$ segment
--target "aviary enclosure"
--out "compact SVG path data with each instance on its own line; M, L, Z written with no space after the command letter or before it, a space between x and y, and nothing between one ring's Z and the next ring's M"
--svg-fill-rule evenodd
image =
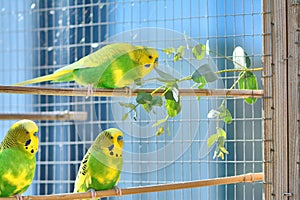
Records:
M299 199L299 63L299 1L295 0L178 0L174 1L146 0L117 1L109 0L76 0L72 1L44 0L0 0L0 109L1 141L12 124L21 119L34 120L38 126L39 147L36 156L36 168L33 181L25 193L21 194L24 199L74 199L91 198L91 192L73 193L74 183L83 157L100 132L109 128L119 128L124 135L123 157L124 161L118 186L122 192L119 196L114 189L95 192L96 196L108 199L268 199ZM58 69L73 63L105 46L114 43L126 43L154 48L158 53L158 66L148 74L123 88L93 88L93 92L73 81L53 83L49 81L25 86L12 86L18 82L53 73ZM116 69L110 76L114 81L120 74ZM1 199L15 199L15 197L6 197Z

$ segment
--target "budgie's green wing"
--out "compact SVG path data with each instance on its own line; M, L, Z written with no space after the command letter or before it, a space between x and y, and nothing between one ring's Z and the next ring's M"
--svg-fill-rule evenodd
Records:
M0 196L8 197L17 194L21 194L25 192L32 182L35 170L35 157L29 158L23 152L16 148L12 148L10 149L0 150Z
M74 63L59 69L54 72L54 74L66 74L61 76L52 82L65 82L75 80L78 84L85 85L91 84L95 87L97 86L100 78L107 68L111 67L111 64L118 61L124 55L130 51L136 48L131 45L123 43L117 43L105 46L99 50L89 55L84 57L78 61Z
M65 70L71 71L77 69L84 69L88 68L99 67L106 63L106 64L110 64L120 57L121 56L135 49L135 47L129 44L123 43L116 43L109 45L105 46L99 50L92 53L82 58L78 61L66 66L59 69L54 72L56 73L62 71L67 71Z
M84 157L81 163L76 179L74 187L74 192L84 192L88 190L88 186L91 182L91 177L89 171L88 161L89 161L90 152L88 151Z

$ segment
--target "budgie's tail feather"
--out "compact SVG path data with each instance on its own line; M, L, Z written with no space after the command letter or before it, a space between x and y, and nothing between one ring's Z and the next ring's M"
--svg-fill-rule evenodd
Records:
M59 72L48 75L43 76L28 80L14 84L12 85L15 86L21 86L31 84L43 82L50 81L57 82L61 82L70 81L72 76L72 74L69 74L71 70L62 70L64 71L59 71ZM68 79L66 78L67 76L68 78Z

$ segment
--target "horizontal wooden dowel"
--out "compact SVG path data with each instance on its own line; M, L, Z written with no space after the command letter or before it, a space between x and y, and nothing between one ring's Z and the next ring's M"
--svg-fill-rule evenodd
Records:
M45 95L68 96L87 96L87 88L57 88L43 87L21 86L0 86L0 93L21 94ZM254 97L258 98L263 97L263 90L239 90L233 89L235 90L221 89L179 89L180 96L219 96L238 97L242 98L247 97ZM94 89L92 96L104 96L109 97L113 96L126 97L135 96L141 91L145 91L150 93L155 89L139 89L132 91L128 91L128 89ZM163 89L156 91L155 95L161 95L165 92Z
M135 187L132 188L122 189L122 195L128 195L145 193L154 192L159 192L171 190L176 190L183 189L200 187L227 184L233 184L247 182L254 182L263 180L263 173L252 173L246 174L236 176L219 178L210 179L177 183L164 184L151 186ZM80 199L91 198L91 192L85 192L83 193L57 194L52 195L32 196L23 196L23 200L63 200ZM99 198L113 196L117 196L116 192L113 188L112 190L98 191L96 193L96 197ZM15 197L11 197L7 198L0 198L0 200L8 200L15 199Z
M87 112L77 112L69 111L65 110L67 111L63 111L43 112L39 112L19 113L0 113L0 120L16 120L21 119L40 120L58 120L62 121L73 120L83 121L87 120Z

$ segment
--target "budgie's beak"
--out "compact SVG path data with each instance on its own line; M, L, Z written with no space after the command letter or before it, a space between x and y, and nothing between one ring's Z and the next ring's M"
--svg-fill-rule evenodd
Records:
M123 137L122 136L118 136L117 139L117 141L121 148L123 148L124 142Z
M157 57L154 61L154 67L157 67L158 65L158 59Z

